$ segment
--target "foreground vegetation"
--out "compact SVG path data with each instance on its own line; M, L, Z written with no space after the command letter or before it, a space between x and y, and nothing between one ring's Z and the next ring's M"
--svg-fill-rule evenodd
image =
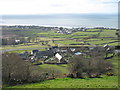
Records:
M118 57L115 57L107 61L112 62L113 66L113 71L116 76L107 76L107 74L105 75L100 76L102 77L96 78L88 78L86 77L82 79L80 78L69 78L65 77L64 79L64 77L56 78L51 80L39 81L35 83L29 83L21 85L11 86L7 86L7 87L5 86L4 88L118 88L118 68L119 70L118 61ZM47 71L49 73L53 74L57 74L61 75L68 74L69 72L67 68L67 64L56 65L42 64L44 65L39 65L40 69L38 70ZM37 71L37 67L36 70L34 71ZM38 78L37 76L36 78Z
M113 76L107 77L105 76L101 78L93 78L79 79L65 78L60 78L52 80L45 81L38 83L31 84L19 85L11 87L8 88L118 88L118 78L117 76Z

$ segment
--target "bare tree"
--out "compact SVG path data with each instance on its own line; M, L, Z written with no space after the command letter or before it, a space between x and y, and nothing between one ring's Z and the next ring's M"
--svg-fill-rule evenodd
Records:
M17 54L10 53L6 53L2 55L2 72L3 76L2 74L3 80L3 82L7 83L5 82L8 82L8 84L12 83L10 82L14 80L15 81L20 81L24 79L26 79L27 74L26 73L26 68L29 64L21 59Z
M70 75L71 73L72 77L77 78L82 78L86 75L88 77L99 77L100 75L105 73L111 70L112 70L112 64L110 62L103 60L104 59L98 56L94 57L90 58L92 57L87 58L81 55L78 56L74 56L69 60L68 64L68 68L70 72Z
M45 71L41 68L39 66L35 66L33 65L29 62L22 60L21 57L20 58L17 54L13 53L4 53L2 56L2 62L3 60L2 65L2 74L3 84L7 84L12 85L10 84L26 83L31 82L42 81L46 79L46 71Z

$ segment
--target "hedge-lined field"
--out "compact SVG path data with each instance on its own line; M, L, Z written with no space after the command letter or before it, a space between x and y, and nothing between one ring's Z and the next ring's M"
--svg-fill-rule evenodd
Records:
M52 46L56 45L61 46L65 46L71 44L80 44L85 41L91 45L91 44L93 45L95 44L100 45L109 44L113 46L118 45L118 42L114 42L114 41L118 41L117 38L118 40L116 33L115 35L116 31L117 30L109 30L103 29L101 33L100 34L100 29L89 29L85 32L81 31L75 32L71 34L66 35L66 34L55 33L57 32L52 30L50 31L46 31L36 30L38 31L34 30L20 30L22 34L29 33L27 34L31 33L32 34L31 38L34 37L38 36L37 37L38 41L48 41L48 44ZM46 46L47 48L47 45L42 46L40 43L41 42L36 43L31 40L31 43L34 43L34 45L17 45L14 47L11 45L4 46L0 49L12 49L17 48L15 49L28 48L37 48ZM51 42L53 41L55 40L55 42ZM77 39L78 41L75 40ZM73 40L70 40L71 39Z

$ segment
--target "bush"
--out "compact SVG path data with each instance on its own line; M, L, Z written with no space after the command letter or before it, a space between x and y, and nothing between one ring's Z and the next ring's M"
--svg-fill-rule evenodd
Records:
M70 72L71 77L77 78L92 77L98 77L102 74L106 74L105 73L112 70L112 64L109 62L102 59L104 58L102 58L98 56L97 56L93 58L85 58L85 57L81 55L79 56L74 56L69 60L68 64L68 68Z

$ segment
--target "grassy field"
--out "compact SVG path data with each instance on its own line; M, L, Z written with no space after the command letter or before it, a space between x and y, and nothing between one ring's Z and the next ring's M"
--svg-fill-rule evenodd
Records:
M78 44L82 42L70 40L64 40L62 41L55 41L55 43L62 44L67 44L65 45L74 44Z
M1 50L2 48L2 50L9 49L24 49L37 48L45 48L49 46L34 44L36 45L22 45L24 46L19 45L11 46L13 45L2 46Z
M113 70L114 74L118 75L119 73L117 72L120 72L120 66L119 68L120 58L117 56L109 60L108 61L112 62L113 66Z
M33 51L31 49L29 50L21 50L9 51L9 53L24 53L25 51L29 52ZM37 49L40 51L45 51L47 49Z
M55 33L57 32L52 30L50 31L44 31L44 32L40 30L37 30L36 32L33 30L21 30L22 35L24 32L28 34L32 32L32 34L34 33L36 37L37 34L38 38L37 36L38 41L48 41L48 44L52 46L56 45L61 46L68 46L70 44L80 44L81 42L88 41L86 42L93 45L95 44L100 45L104 44L103 45L106 43L113 46L118 45L118 42L114 42L112 41L117 41L117 36L115 33L116 33L116 30L109 30L103 29L101 33L99 35L100 29L89 29L85 32L81 31L75 32L71 34L66 35L66 34ZM36 48L47 47L47 45L40 45L40 43L32 45L27 44L29 45L17 45L14 47L10 45L1 47L0 49L12 49L16 48L17 49L32 48ZM56 40L55 41L53 44L52 40ZM81 41L75 41L75 39L79 40ZM96 38L92 38L95 36L97 36ZM84 39L84 38L88 38L89 39ZM73 39L74 40L69 40L69 39ZM116 40L112 40L115 39L116 39ZM112 42L114 43L109 43Z
M93 78L79 79L66 78L62 78L51 80L49 80L38 83L31 84L19 85L11 87L8 88L117 88L118 86L118 78L117 76L113 76L107 77L104 76L103 78Z
M54 69L54 70L59 72L57 73L64 74L68 74L67 65L66 64L58 65L54 65L46 64L42 64L44 65L39 65L41 68L46 69Z

